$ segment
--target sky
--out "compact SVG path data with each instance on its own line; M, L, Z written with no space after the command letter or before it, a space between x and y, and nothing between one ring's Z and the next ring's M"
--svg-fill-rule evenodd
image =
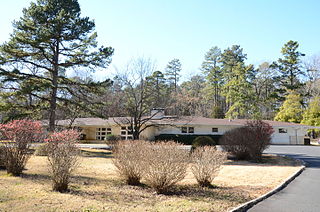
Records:
M201 0L79 0L83 16L87 16L95 20L99 45L112 46L115 50L110 66L106 70L95 73L95 79L103 79L112 76L116 70L122 70L131 59L139 57L151 58L157 64L157 70L164 71L167 63L174 58L180 59L182 66L182 80L187 80L193 75L201 73L200 67L206 53L212 46L217 46L223 50L233 45L240 45L247 55L247 63L258 65L265 61L274 61L281 56L280 51L282 46L289 40L298 41L300 45L299 50L308 56L320 54L320 29L319 25L320 15L320 0ZM22 9L29 6L31 0L1 0L1 6L2 10L0 14L0 43L7 41L12 30L12 21L20 18L22 14Z

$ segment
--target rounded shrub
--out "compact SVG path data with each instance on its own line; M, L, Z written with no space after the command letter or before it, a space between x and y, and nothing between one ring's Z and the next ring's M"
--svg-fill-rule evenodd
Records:
M195 138L192 144L192 149L194 149L198 147L207 146L215 146L216 144L216 143L211 137L207 136L199 136Z
M26 164L31 155L30 150L31 143L41 140L43 136L43 131L41 123L37 121L27 120L14 120L6 124L0 124L0 132L3 137L3 139L7 141L2 143L4 147L5 157L5 161L6 169L8 174L12 174L14 176L20 176L25 167Z
M201 187L208 187L212 186L211 183L215 177L218 173L222 164L226 161L228 155L224 152L218 151L215 147L211 146L203 146L197 148L192 152L191 157L192 159L191 170L198 183Z
M171 141L161 142L151 143L147 144L147 149L145 155L144 153L143 162L144 178L147 185L154 189L158 194L164 194L169 193L173 185L182 180L183 180L187 172L187 167L189 163L189 153L185 149L181 148L181 144Z
M68 192L68 185L70 181L71 175L75 169L79 164L79 155L80 151L76 144L78 140L79 136L79 132L75 130L64 130L60 132L55 132L49 135L46 146L47 146L47 154L48 164L52 180L52 186L54 191L63 192Z
M262 161L262 154L265 149L270 145L271 140L271 136L274 131L271 125L265 122L258 120L254 120L252 121L248 121L244 127L233 129L225 133L222 138L220 143L223 149L224 150L232 154L236 159L241 160L250 160L258 162Z
M148 145L148 141L138 140L123 140L118 142L115 146L113 150L114 157L113 162L120 176L125 180L128 185L139 185L141 179L143 175L144 168L142 163L145 157L145 152Z

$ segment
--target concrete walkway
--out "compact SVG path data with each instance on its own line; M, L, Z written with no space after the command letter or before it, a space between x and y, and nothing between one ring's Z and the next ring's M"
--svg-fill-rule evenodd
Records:
M251 212L316 212L320 211L320 146L278 146L274 145L264 152L270 153L286 155L295 158L300 159L306 162L306 168L304 172L300 175L285 188L279 192L265 200L259 203L249 210Z

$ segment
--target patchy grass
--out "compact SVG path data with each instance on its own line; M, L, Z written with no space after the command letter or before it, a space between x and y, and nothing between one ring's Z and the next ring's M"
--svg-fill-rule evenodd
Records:
M265 163L261 164L257 164L241 161L229 161L224 165L219 174L214 181L215 187L211 188L201 188L196 185L196 182L189 170L185 179L175 187L173 191L168 195L158 195L152 190L144 185L137 187L125 185L123 181L118 177L116 170L111 161L111 153L106 150L99 151L86 149L82 151L81 165L77 170L72 180L69 193L62 194L52 191L50 179L46 165L46 157L38 156L33 156L29 161L22 177L16 177L8 176L4 170L0 170L0 211L121 211L128 211L132 212L145 211L226 211L258 196L268 191L276 186L294 172L299 169L299 164L289 159L276 157L271 155L264 157Z

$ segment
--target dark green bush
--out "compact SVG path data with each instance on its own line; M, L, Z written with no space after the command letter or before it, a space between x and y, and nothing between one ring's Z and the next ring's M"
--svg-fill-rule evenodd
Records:
M193 149L201 146L215 146L216 144L216 143L211 137L207 136L199 136L195 138L192 144L192 147Z
M162 134L160 135L155 137L155 140L158 141L167 141L171 140L185 145L192 145L194 140L198 137L200 136L198 135L190 135L172 134ZM213 139L218 146L219 142L221 135L213 135L207 134L209 135L200 135L203 136L207 136Z
M112 135L107 135L106 140L106 144L111 145L109 146L113 146L117 144L117 142L121 140L121 136L114 135L110 134Z

